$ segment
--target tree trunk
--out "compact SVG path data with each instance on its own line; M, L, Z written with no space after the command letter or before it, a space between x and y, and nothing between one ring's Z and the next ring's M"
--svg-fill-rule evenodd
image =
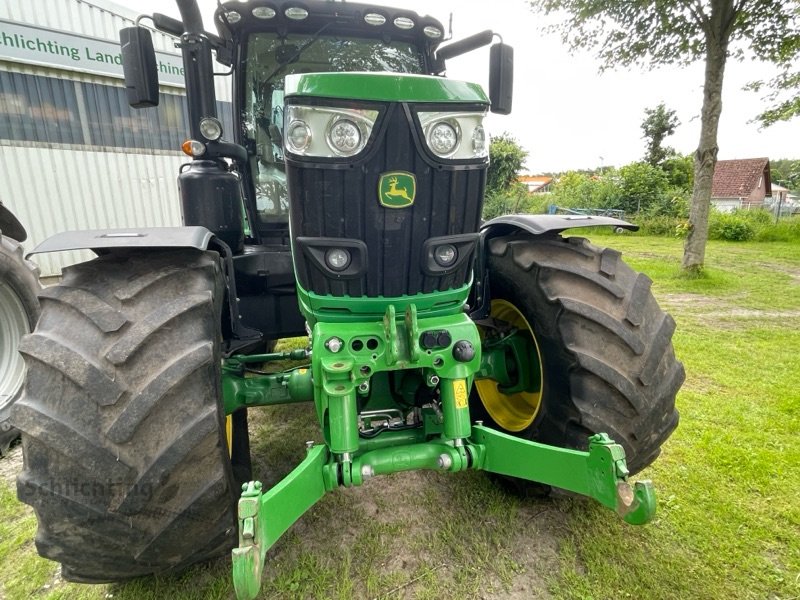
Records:
M708 221L713 178L718 152L717 138L719 121L722 109L722 93L724 73L727 57L727 50L735 14L732 0L713 0L712 5L712 14L706 26L706 55L703 105L701 113L701 129L699 145L695 153L694 167L695 173L693 191L689 217L689 231L684 247L682 266L685 273L696 274L702 272L708 233Z

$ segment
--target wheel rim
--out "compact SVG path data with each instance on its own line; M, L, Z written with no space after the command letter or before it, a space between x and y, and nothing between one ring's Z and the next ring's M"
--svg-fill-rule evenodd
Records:
M21 337L30 332L27 314L20 299L12 288L7 283L0 281L0 340L3 340L0 344L0 407L4 406L16 395L23 383L25 370L24 360L17 350Z
M531 358L538 362L539 371L542 375L538 390L533 392L519 392L511 394L505 394L499 390L499 385L496 381L489 379L475 380L475 387L486 410L497 425L508 431L517 432L524 430L532 424L540 409L544 386L541 355L538 343L531 327L524 315L512 304L504 299L492 300L490 316L494 319L507 322L513 326L523 331L527 331L531 338L537 355Z
M225 421L225 434L228 450L229 459L232 457L233 431L232 415L227 415Z

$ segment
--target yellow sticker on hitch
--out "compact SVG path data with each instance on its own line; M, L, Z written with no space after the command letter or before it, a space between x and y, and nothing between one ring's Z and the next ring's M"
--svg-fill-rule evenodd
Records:
M468 407L468 394L466 382L464 379L453 380L455 403L457 409L463 409Z

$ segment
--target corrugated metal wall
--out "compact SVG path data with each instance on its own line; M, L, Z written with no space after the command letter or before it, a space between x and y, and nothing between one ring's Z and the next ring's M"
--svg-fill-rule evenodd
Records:
M0 149L0 179L4 182L3 200L27 227L29 234L28 250L54 233L68 230L121 227L180 225L180 210L177 198L176 175L183 158L175 154L155 156L151 154L111 152L94 152L66 149L2 145ZM59 274L62 267L89 258L91 253L70 253L37 255L35 261L40 265L43 276Z
M188 131L184 99L179 88L163 86L160 108L135 111L127 106L121 80L94 74L0 61L0 199L14 211L29 231L28 249L57 232L78 229L180 225L180 212L176 181L179 166L187 158L175 149ZM130 25L136 13L102 0L1 0L0 18L107 39L117 39L118 29ZM91 253L68 253L36 256L43 275L57 275L64 266L89 258ZM224 124L231 121L229 78L217 78L217 95ZM158 33L153 36L156 49L175 53L174 38Z

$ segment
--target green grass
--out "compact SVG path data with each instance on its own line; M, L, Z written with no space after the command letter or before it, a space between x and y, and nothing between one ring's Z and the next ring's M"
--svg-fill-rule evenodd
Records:
M594 242L621 249L629 263L651 276L655 294L676 319L675 348L686 368L687 380L677 400L682 422L653 466L640 475L654 480L660 503L656 521L643 527L628 526L593 502L573 497L521 500L505 495L479 473L408 473L370 480L363 488L334 491L308 512L269 553L263 587L266 598L298 598L551 598L566 599L671 598L788 600L800 597L800 260L800 243L709 243L705 276L693 280L680 277L681 240L664 238L591 233ZM15 501L13 488L0 481L0 598L138 599L143 598L232 598L228 558L201 565L180 576L143 579L120 585L86 586L61 582L55 563L38 558L32 543L36 522L29 508ZM256 475L271 486L304 456L304 440L321 438L309 406L264 408L251 423Z

